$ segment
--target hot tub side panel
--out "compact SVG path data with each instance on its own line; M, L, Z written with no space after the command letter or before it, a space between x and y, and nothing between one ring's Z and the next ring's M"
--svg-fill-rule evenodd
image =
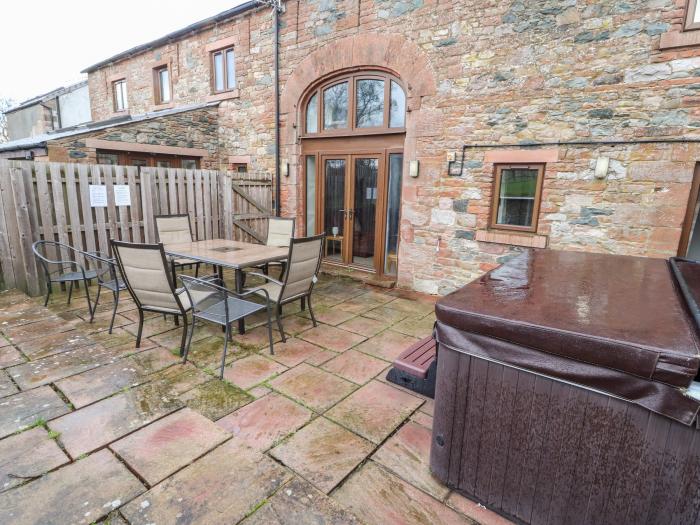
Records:
M441 345L439 352L431 464L432 472L443 482L515 521L536 524L637 524L700 523L700 439L698 430L653 413L640 406L569 384L458 352Z

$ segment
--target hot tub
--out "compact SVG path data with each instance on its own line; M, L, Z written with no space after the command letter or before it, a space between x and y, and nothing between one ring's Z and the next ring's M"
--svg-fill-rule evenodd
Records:
M544 250L527 252L437 302L438 365L431 461L432 472L446 484L516 522L538 524L585 524L700 523L700 445L698 385L695 381L700 364L695 295L700 289L700 265L677 260L674 268L665 260L597 254Z

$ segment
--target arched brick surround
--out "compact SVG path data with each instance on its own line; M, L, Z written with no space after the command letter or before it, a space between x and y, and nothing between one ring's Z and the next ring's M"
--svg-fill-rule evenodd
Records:
M367 68L378 67L389 70L401 78L407 89L407 116L404 160L406 164L415 157L416 138L420 133L423 98L436 94L437 87L433 69L427 57L415 43L398 34L369 34L365 33L342 38L324 45L303 59L296 67L284 85L281 95L281 151L283 162L289 162L289 176L282 181L281 190L282 215L295 215L302 225L302 180L298 177L301 149L299 136L301 112L300 102L307 89L319 79L340 71L356 68Z

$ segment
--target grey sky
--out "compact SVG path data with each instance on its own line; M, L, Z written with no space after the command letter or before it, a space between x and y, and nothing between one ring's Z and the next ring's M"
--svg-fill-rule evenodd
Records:
M82 0L36 0L32 2L9 0L2 5L0 20L0 97L9 97L18 102L82 79L81 69L124 50L159 37L167 33L241 4L246 0L205 0L189 1L121 0L116 3Z

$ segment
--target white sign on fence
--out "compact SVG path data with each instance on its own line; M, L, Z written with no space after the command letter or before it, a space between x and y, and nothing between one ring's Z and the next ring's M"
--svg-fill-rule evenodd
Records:
M91 207L107 207L107 193L105 185L89 185L90 203Z
M131 206L130 190L128 185L114 185L114 190L115 202L116 206Z

